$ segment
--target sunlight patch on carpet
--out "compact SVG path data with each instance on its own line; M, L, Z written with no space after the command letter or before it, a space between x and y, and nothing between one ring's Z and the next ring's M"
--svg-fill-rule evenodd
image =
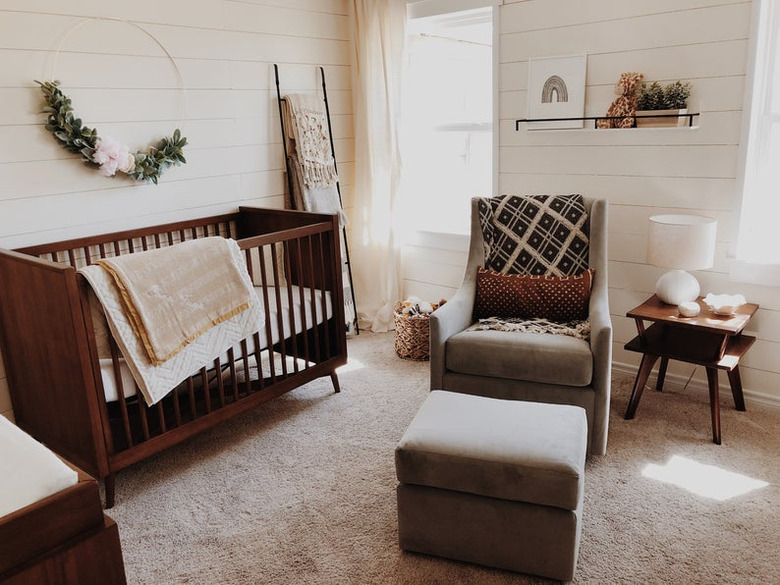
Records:
M337 373L340 375L346 373L355 371L363 369L365 366L363 363L351 356L350 356L346 365L337 368Z
M725 501L767 486L767 482L753 478L715 466L699 463L685 457L675 455L671 457L665 465L649 464L642 470L642 475L649 478L675 485L695 494L720 501Z

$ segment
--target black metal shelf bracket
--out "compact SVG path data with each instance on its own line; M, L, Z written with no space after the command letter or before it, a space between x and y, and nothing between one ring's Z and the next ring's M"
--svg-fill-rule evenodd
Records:
M603 120L622 120L626 118L634 118L634 122L631 128L636 128L636 117L656 119L659 118L687 118L687 127L693 127L694 118L699 116L699 113L686 113L684 114L664 114L635 116L603 116L581 117L545 118L519 119L515 119L515 130L518 131L521 123L547 122L568 121L594 121L594 129L598 129L598 121Z

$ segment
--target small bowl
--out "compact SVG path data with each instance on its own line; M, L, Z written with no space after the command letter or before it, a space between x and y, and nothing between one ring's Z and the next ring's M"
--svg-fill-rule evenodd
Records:
M746 303L745 297L740 294L731 295L727 294L714 294L710 293L705 296L704 301L712 312L718 315L725 316L730 316L735 314L739 307Z

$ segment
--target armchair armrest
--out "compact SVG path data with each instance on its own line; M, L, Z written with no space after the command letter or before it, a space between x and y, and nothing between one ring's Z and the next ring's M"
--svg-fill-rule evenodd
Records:
M476 285L475 281L466 279L454 296L430 315L430 357L431 389L441 388L445 369L445 346L447 339L453 335L462 331L472 324L472 319Z
M593 356L593 377L592 384L596 394L594 402L594 424L599 427L593 429L593 437L599 437L598 444L594 440L590 448L591 454L604 454L606 449L608 430L608 417L610 401L612 354L612 340L613 334L609 308L606 273L595 279L589 306L589 316L591 327L590 345Z

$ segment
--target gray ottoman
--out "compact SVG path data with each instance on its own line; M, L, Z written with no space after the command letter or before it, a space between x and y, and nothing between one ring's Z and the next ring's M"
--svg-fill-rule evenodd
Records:
M418 552L567 581L573 578L578 556L584 485L584 467L587 445L587 415L582 407L496 399L434 389L426 399L403 436L395 451L400 548Z

